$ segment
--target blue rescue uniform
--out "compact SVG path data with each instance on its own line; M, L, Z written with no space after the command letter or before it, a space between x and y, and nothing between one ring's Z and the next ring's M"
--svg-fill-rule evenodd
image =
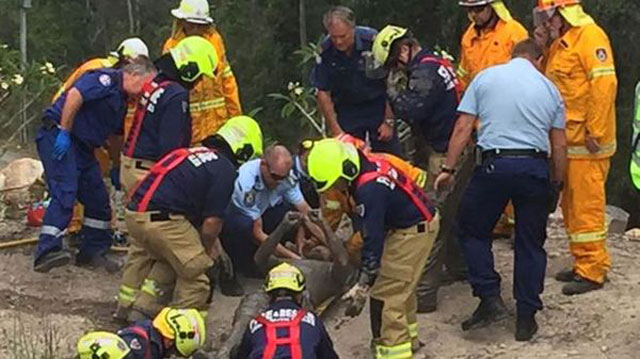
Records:
M83 240L78 258L81 261L103 253L111 246L110 226L111 214L108 196L99 165L94 155L94 149L103 145L109 135L122 133L127 97L122 88L122 72L110 68L87 72L72 85L82 94L83 103L76 115L71 132L71 148L60 161L53 158L54 145L59 132L59 126L62 110L66 101L68 91L64 93L49 107L44 111L44 124L38 131L35 138L39 156L44 166L47 184L51 198L50 204L45 214L43 225L35 255L36 262L46 253L62 249L62 238L72 216L73 206L76 199L84 205L84 221L81 233Z
M151 81L159 86L148 99L144 98L138 105L137 112L146 109L139 125L138 118L134 118L134 124L124 144L123 152L126 156L138 159L156 161L175 149L189 147L191 142L191 119L189 111L189 92L177 82L173 81L161 72Z
M423 49L416 55L407 68L408 78L407 89L389 98L395 115L411 124L415 128L419 130L426 141L436 152L443 153L447 151L449 139L453 130L457 114L458 99L457 86L457 79L454 71L444 65L436 54L429 50Z
M358 138L364 140L368 134L373 151L400 154L400 145L396 134L390 142L381 142L377 140L379 127L384 122L386 101L386 84L384 79L371 79L366 76L365 69L365 59L362 53L371 51L374 39L377 33L374 29L358 26L355 30L355 41L351 56L336 49L328 36L322 42L322 51L318 61L311 75L312 85L319 90L330 92L334 105L340 127L346 132Z
M277 328L275 332L279 341L290 337L293 331L299 331L299 340L291 340L288 344L276 345L274 341L269 338L268 330L262 322L266 320L276 323L294 321L302 308L294 302L286 299L276 301L270 305L268 309L261 314L262 319L255 319L251 321L246 331L235 359L265 359L265 351L269 350L270 343L273 347L274 354L268 358L275 359L335 359L339 358L333 347L333 344L321 320L311 312L304 313L300 318L298 325L287 328Z
M385 239L389 230L394 229L412 227L426 220L406 193L392 182L382 177L376 180L368 182L360 186L356 186L354 190L354 197L356 201L355 214L355 228L360 229L364 239L364 244L361 250L361 269L375 278L378 272L384 248ZM376 171L377 166L361 155L362 173ZM431 214L435 214L435 208L431 204L427 204Z
M174 168L166 172L156 189L151 193L149 192L158 176L152 172L140 182L131 198L128 209L135 211L157 211L165 213L184 215L197 229L205 218L210 217L222 218L230 200L236 175L236 170L230 160L210 150L205 152L190 156ZM177 150L166 156L156 164L169 163L173 155L182 150ZM141 204L145 202L145 197L149 197L147 209L140 209Z
M127 343L131 351L127 359L158 359L165 358L169 354L165 349L163 343L163 339L160 333L154 328L151 320L147 320L138 322L131 326L120 330L116 333Z

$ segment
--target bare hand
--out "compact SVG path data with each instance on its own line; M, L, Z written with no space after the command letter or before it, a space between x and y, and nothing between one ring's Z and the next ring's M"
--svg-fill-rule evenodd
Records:
M292 211L288 211L285 215L280 225L287 231L294 228L294 227L298 225L303 216L301 213Z
M598 142L595 138L588 135L587 135L585 139L585 144L588 151L593 154L599 152L601 148Z
M437 192L438 191L442 188L447 187L451 185L454 179L454 177L451 173L441 172L437 177L434 183L434 188Z
M388 125L386 122L383 122L378 129L378 140L380 141L387 142L391 140L393 136L393 127Z
M550 36L548 31L545 27L544 25L539 25L534 29L533 36L534 41L541 47L543 48L543 49L547 47L549 40Z

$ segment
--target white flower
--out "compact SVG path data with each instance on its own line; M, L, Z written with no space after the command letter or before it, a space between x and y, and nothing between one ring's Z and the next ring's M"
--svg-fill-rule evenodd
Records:
M53 74L57 71L56 70L52 63L48 62L46 62L45 65L47 72L51 73L49 74Z
M0 83L0 88L2 88L4 90L8 90L10 86L9 83L5 82L1 82L3 83Z
M0 47L2 49L6 49L8 48L8 44L1 44Z
M24 81L24 80L23 76L19 74L15 74L12 80L16 85L21 85Z
M303 88L301 87L296 87L294 90L295 95L300 96L303 92Z
M293 82L289 82L287 86L287 89L290 91L294 90L295 86Z

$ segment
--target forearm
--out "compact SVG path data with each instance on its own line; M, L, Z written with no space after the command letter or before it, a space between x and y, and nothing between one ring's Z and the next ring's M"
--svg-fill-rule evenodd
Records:
M462 114L456 123L454 130L449 143L445 165L450 168L455 168L458 159L466 147L471 137L475 117L466 114Z
M591 81L589 100L590 107L586 119L586 124L588 135L594 138L599 142L607 132L608 128L614 124L609 122L609 113L615 105L617 86L617 81L615 76L597 77Z
M67 96L63 108L60 121L60 127L68 132L72 129L74 120L77 113L81 107L83 103L83 99L81 94L74 86L67 92Z
M343 132L341 128L338 123L337 116L334 105L333 101L329 92L319 90L317 94L318 107L326 122L330 132L334 136L336 136Z
M260 245L254 256L254 260L258 267L262 269L266 267L269 261L270 256L276 252L278 246L286 231L282 226L278 226Z
M215 217L209 217L204 220L200 234L202 243L204 247L207 254L214 259L218 256L219 243L218 237L220 232L222 228L222 219Z
M550 140L552 148L553 174L553 181L563 182L565 177L567 164L567 147L565 131L553 129L550 135Z

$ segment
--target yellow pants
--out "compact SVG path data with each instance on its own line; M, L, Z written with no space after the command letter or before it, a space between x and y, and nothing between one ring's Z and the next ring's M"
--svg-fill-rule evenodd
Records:
M408 359L412 357L412 343L417 337L417 303L416 288L436 237L439 230L439 215L429 223L424 223L426 229L420 233L419 226L403 229L391 230L386 238L378 277L371 290L371 323L375 346L377 359Z
M154 165L154 161L136 159L128 157L121 155L121 162L120 179L123 190L127 192L133 188L136 184L139 181L147 175L150 169Z
M597 283L603 283L611 265L610 257L606 247L606 237L605 210L606 202L605 185L610 166L610 159L568 159L567 176L563 193L562 206L565 225L570 242L570 250L575 259L574 264L574 271L582 277Z
M132 253L128 260L127 268L142 268L146 270L151 266L140 291L135 300L133 307L150 316L156 315L161 307L158 303L158 297L162 295L162 290L170 287L175 277L175 287L170 306L178 308L193 308L205 312L208 308L208 302L210 291L210 282L205 273L213 264L213 260L206 254L197 229L182 215L170 215L169 219L152 221L152 212L137 213L127 210L125 216L126 223L130 233L136 243L134 247L142 249Z

